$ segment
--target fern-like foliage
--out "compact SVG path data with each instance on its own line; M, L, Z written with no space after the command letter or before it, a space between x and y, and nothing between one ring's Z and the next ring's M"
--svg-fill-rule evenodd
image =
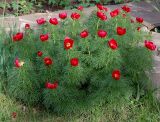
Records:
M6 91L11 96L19 100L28 105L44 105L49 110L55 111L60 113L65 112L71 112L82 111L85 109L89 109L96 105L114 101L114 99L124 98L125 100L135 96L137 100L141 96L140 91L144 91L144 87L149 79L145 73L145 71L150 71L152 62L151 57L151 52L142 45L144 40L149 38L148 34L141 31L137 31L137 27L141 26L139 23L130 23L130 15L126 13L125 17L123 16L124 12L122 12L117 16L106 21L102 21L98 19L94 11L87 21L75 20L68 18L64 21L58 23L60 24L55 26L47 22L36 30L29 29L24 31L24 39L15 43L10 36L16 33L14 31L9 35L5 34L6 37L0 41L1 51L1 76L5 78L5 85ZM67 36L74 40L74 46L69 50L64 50L64 38ZM113 38L118 42L118 49L112 50L108 45L108 41ZM118 68L121 72L121 80L116 80L112 78L112 71ZM126 34L122 36L117 35L116 29L119 25L127 29ZM47 89L45 86L46 82L54 83L54 81L58 81L58 87L55 89ZM17 57L22 61L24 61L24 65L18 69L14 65L14 61ZM46 66L44 63L44 57L48 56L52 58L53 62L52 66ZM97 32L101 29L107 31L108 34L106 38L102 38L98 37ZM75 57L79 59L79 64L76 68L70 64L70 59ZM42 42L39 37L40 34L45 34L49 33L49 40L45 42ZM84 39L79 36L80 32L87 29L89 33L88 37ZM39 50L43 52L42 58L36 55ZM7 41L7 47L6 44L6 39Z

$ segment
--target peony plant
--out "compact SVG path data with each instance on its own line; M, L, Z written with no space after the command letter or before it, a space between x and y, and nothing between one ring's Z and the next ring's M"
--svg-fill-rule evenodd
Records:
M5 55L9 62L3 62L8 65L6 79L7 83L5 86L9 95L25 104L35 106L40 106L59 113L68 112L74 112L90 108L96 105L101 105L119 98L129 99L134 96L138 100L141 95L141 91L145 91L144 87L147 84L148 78L145 72L150 70L152 62L151 56L152 52L156 49L156 45L150 40L150 35L140 30L143 22L143 18L137 16L136 20L131 19L130 14L131 8L125 5L121 9L117 8L109 13L107 8L99 4L97 6L97 10L93 12L87 21L82 21L83 8L78 6L78 9L69 16L66 12L59 13L60 22L57 18L51 18L48 20L41 18L37 19L38 30L33 30L28 23L26 24L24 32L15 31L11 33L11 37L6 39L9 51L8 55Z

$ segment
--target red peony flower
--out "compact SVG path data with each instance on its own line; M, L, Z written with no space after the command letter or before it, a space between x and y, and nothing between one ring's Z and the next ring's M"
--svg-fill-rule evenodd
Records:
M58 86L58 82L56 81L55 83L51 83L47 82L45 85L46 88L49 89L56 89Z
M105 7L101 4L96 4L96 5L99 10L103 10L103 7Z
M137 27L137 30L140 31L141 29L141 27Z
M128 12L126 13L131 12L131 8L126 5L122 6L124 7L121 7L123 11Z
M145 40L144 45L145 43L145 47L152 51L154 51L156 48L156 46L153 42Z
M99 30L97 34L98 34L99 37L104 38L107 36L107 32L103 30Z
M15 118L17 117L17 113L16 112L12 112L12 118L16 119Z
M118 44L117 44L116 40L112 39L108 41L108 44L110 48L114 50L118 48Z
M83 6L79 6L77 9L77 10L82 11L83 11L84 7L83 9Z
M103 10L107 12L108 10L108 8L107 7L103 7Z
M44 60L44 64L47 66L52 65L53 61L52 60L50 57L45 57Z
M75 12L71 14L71 18L74 20L78 20L80 18L80 14Z
M64 48L67 50L72 48L74 43L74 40L73 40L68 37L67 36L64 40Z
M106 14L100 11L97 11L97 17L104 21L107 20L107 16L105 15Z
M87 30L85 30L81 32L80 35L81 38L85 38L88 37L89 34Z
M50 18L49 22L54 25L57 25L59 23L57 19L58 18Z
M65 12L61 12L63 13L59 13L59 18L62 19L66 19L67 17L67 13Z
M43 52L42 51L38 51L37 54L40 58L43 54Z
M78 58L73 58L70 60L70 64L73 66L78 66L79 62Z
M118 27L117 28L117 33L118 35L122 35L126 34L126 28Z
M108 11L108 8L103 6L102 4L96 4L97 8L100 10Z
M120 13L119 9L116 9L112 11L111 10L110 15L111 17L115 17L115 16L119 15L119 11Z
M47 34L41 34L40 36L40 40L43 42L47 41L49 39L49 35Z
M22 67L24 64L24 62L23 61L19 61L19 59L17 57L14 62L15 67L18 68Z
M40 18L36 20L37 22L37 24L41 25L45 23L47 21L43 18Z
M119 80L121 76L121 74L119 70L114 70L112 73L112 78L116 80Z
M30 24L26 23L28 24L25 24L25 29L30 29Z
M139 23L143 23L144 20L142 20L144 19L140 17L136 17L136 21Z
M13 37L13 41L16 41L14 42L19 41L23 39L23 34L24 33L20 32L18 33L14 35L13 35L12 39Z

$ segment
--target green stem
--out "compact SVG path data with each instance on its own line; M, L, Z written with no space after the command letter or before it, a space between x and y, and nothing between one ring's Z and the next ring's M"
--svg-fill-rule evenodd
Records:
M67 55L70 61L71 58L70 57L69 51L67 51Z
M96 29L97 31L99 26L100 20L100 19L98 19Z
M89 47L88 45L88 52L90 56L91 54Z
M52 28L52 35L54 43L55 44L56 43L55 38L54 29L54 25Z
M108 59L106 64L106 68L107 67L109 63L111 58L110 59L111 51L113 50L109 49Z
M138 101L140 97L140 93L139 82L137 85L137 92L136 101Z
M73 28L73 29L72 33L74 37L75 35L75 20L73 20L73 26L72 24Z

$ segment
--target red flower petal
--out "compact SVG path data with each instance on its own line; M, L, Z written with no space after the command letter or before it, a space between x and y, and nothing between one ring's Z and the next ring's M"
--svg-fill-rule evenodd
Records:
M117 44L116 40L112 39L109 41L108 40L108 44L110 48L114 50L118 48L118 44Z
M103 30L99 30L97 34L98 34L99 37L104 38L107 36L107 32Z
M107 16L105 15L106 14L100 11L97 11L97 17L104 21L107 20Z
M74 40L73 40L68 37L67 36L64 40L64 48L67 50L72 48L74 43Z
M80 18L80 14L75 12L71 14L71 18L74 20L78 20Z
M49 57L45 57L44 60L44 64L47 66L54 64L53 63L52 59Z
M120 14L118 13L120 12L119 9L116 9L110 12L110 14L111 17L115 17Z
M73 58L70 60L70 64L73 66L78 66L79 62L78 58Z
M54 25L57 25L59 23L57 19L58 18L50 18L49 22Z
M47 41L49 39L49 35L47 34L41 34L40 36L40 40L43 42Z
M63 13L59 13L59 18L64 19L68 18L67 17L67 13L65 12L61 12Z
M119 80L121 76L121 74L119 70L114 70L112 73L112 78L116 80Z
M43 52L42 51L38 51L37 54L40 58L43 54Z
M13 41L16 41L14 42L19 41L23 39L23 33L20 32L14 35L13 36Z
M118 27L117 28L117 34L121 36L125 34L126 34L126 28Z
M126 5L122 6L124 7L121 7L123 11L128 12L126 13L131 12L131 8Z
M37 24L41 25L45 23L47 21L43 18L40 18L36 20L37 22Z
M89 34L87 30L85 30L81 32L80 35L81 38L85 38L88 37Z
M82 11L83 11L83 6L80 6L76 9Z
M145 43L145 47L152 51L154 51L156 48L156 46L153 42L145 40L144 45Z
M140 17L136 17L136 21L139 23L143 23L144 20L142 20L144 19Z

